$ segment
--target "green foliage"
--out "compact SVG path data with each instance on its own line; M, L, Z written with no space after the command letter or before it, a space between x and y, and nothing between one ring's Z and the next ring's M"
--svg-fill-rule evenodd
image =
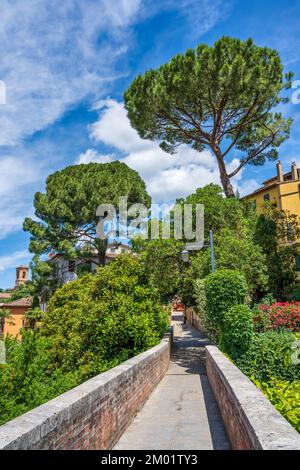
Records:
M247 352L251 345L253 334L253 323L252 314L248 306L244 305L237 305L230 308L225 314L222 329L220 345L222 350L226 352L232 359L236 358Z
M272 379L268 382L264 382L254 381L255 385L262 390L262 391L276 408L290 423L299 433L300 431L300 380L290 382L276 379Z
M80 278L87 274L92 273L92 267L91 263L83 263L83 264L76 266L76 274L78 278Z
M209 230L212 229L214 234L215 261L216 265L219 269L234 269L239 271L244 274L247 282L249 293L253 300L257 300L266 292L268 283L268 276L266 258L261 247L254 241L254 232L257 216L255 209L239 200L230 198L223 198L221 187L211 184L199 189L185 199L181 199L176 202L182 205L187 204L192 204L193 208L193 217L195 225L195 212L196 204L204 204L205 228L205 240L207 245L209 238ZM192 267L190 277L192 279L199 278L203 278L211 272L211 258L209 249L203 249L191 256L191 263Z
M280 112L274 112L275 106L289 99L280 97L282 90L291 87L292 74L283 75L283 67L277 51L255 45L251 39L244 41L227 37L223 37L212 46L200 44L194 50L190 49L184 54L177 54L167 63L154 70L149 70L142 76L137 76L124 95L125 104L131 124L142 138L159 141L163 150L173 153L178 145L186 144L199 151L209 148L217 159L223 188L227 196L235 195L229 180L247 164L261 165L267 160L275 160L278 155L277 149L289 135L291 120L283 118ZM241 162L231 174L227 173L225 156L230 161L233 154L239 156Z
M277 332L272 331L264 333L254 333L250 349L243 355L236 359L236 364L246 375L262 382L271 380L273 378L290 381L295 380L300 380L300 366L292 363L292 344L295 339L294 334L285 331Z
M51 360L48 349L50 345L50 341L46 338L41 337L32 331L24 331L22 337L22 343L12 338L6 338L7 359L7 363L0 366L0 425L11 419L47 401L69 389L77 385L79 382L76 371L67 374L62 372Z
M85 377L97 374L154 345L158 342L167 326L167 313L160 304L157 292L148 285L142 264L139 260L128 255L121 255L114 262L100 269L95 277L87 275L58 289L51 299L41 327L41 334L51 338L51 345L50 350L52 361L65 371L80 369Z
M0 308L0 340L2 340L3 339L4 329L5 322L10 322L11 320L11 313L9 309L5 308Z
M196 306L196 312L200 320L202 326L211 340L217 342L219 333L218 329L215 327L214 323L209 316L208 313L207 301L205 293L205 283L204 279L198 279L194 281L194 294Z
M222 328L223 323L226 312L233 306L245 303L247 292L247 285L244 276L238 271L222 269L224 270L218 270L205 278L205 292L207 300L208 312L210 318L218 329Z
M33 307L25 312L26 327L30 328L32 330L39 327L44 315L43 311L38 307Z
M221 231L220 235L216 239L215 257L218 268L223 269L234 269L240 271L244 275L247 282L248 292L253 299L258 299L267 291L268 281L268 271L266 263L266 258L260 246L255 244L249 231L247 229L239 231L239 233L226 230Z
M26 297L32 296L34 290L33 286L31 282L19 286L15 289L7 291L10 295L10 297L6 299L1 299L2 304L3 303L8 303Z
M7 363L0 366L0 424L50 399L79 384L83 381L118 364L158 343L168 325L168 310L160 304L157 292L148 285L142 263L136 258L126 255L122 255L109 265L100 268L96 276L87 275L58 289L51 299L47 313L43 313L39 318L39 329L22 331L22 342L10 338L6 338L7 356ZM32 318L35 322L38 311L32 311Z
M296 285L297 283L297 275L295 259L298 253L298 246L296 242L300 235L300 226L298 217L285 211L279 209L272 204L266 203L262 212L259 217L256 225L254 238L255 242L261 246L266 258L269 276L269 291L278 299L285 300Z
M299 284L295 286L295 287L292 291L287 297L289 301L295 302L299 302L300 300L300 288Z
M178 291L180 283L181 274L184 268L181 258L181 254L183 247L183 242L172 239L159 239L157 240L150 240L143 243L140 247L141 259L149 285L158 290L161 298L163 302L170 300Z
M96 210L100 204L113 204L118 215L119 197L126 196L128 204L143 203L149 208L151 201L146 189L145 184L136 171L129 168L126 164L117 161L105 164L94 163L70 166L49 176L46 181L46 193L36 192L34 201L35 215L41 220L37 221L27 218L24 223L24 230L31 234L29 250L39 257L44 254L48 254L53 251L61 253L68 259L74 259L78 257L90 260L92 255L97 253L99 265L104 264L107 241L97 237L96 229L98 221ZM39 274L41 266L37 266ZM84 235L85 242L81 241Z
M198 188L195 192L185 198L176 199L176 203L184 206L184 204L191 204L193 208L193 223L195 227L196 213L196 204L203 204L205 212L205 224L204 228L205 232L205 238L208 239L210 230L213 230L214 234L220 233L222 229L227 229L238 230L244 223L245 216L242 203L237 199L229 199L223 197L222 189L219 185L209 184L201 188Z

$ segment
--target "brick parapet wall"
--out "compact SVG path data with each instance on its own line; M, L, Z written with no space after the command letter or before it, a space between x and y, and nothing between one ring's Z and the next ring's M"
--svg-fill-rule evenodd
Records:
M273 406L270 402L263 394L235 365L231 363L221 351L215 346L206 346L206 363L207 375L220 409L227 433L233 449L240 450L300 450L300 436L297 432Z
M34 409L0 427L0 449L103 449L111 449L117 442L136 414L142 407L151 393L166 373L169 364L172 333L168 333L158 345L112 369L85 382L77 387Z
M201 323L200 319L193 307L186 307L185 312L186 318L189 324L193 326L199 331L205 333L205 330L202 324Z

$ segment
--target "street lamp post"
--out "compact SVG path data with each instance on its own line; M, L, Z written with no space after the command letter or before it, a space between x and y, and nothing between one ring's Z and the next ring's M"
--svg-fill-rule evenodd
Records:
M215 270L215 264L214 249L213 232L214 231L210 230L210 241L211 257L211 264L212 272L216 271Z

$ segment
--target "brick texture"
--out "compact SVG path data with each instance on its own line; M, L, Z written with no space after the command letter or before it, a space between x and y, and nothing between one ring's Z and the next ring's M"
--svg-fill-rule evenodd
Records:
M188 307L185 309L185 313L188 323L193 326L199 331L205 333L205 330L201 322L199 317L194 310L193 307Z
M223 420L229 440L233 449L238 450L300 450L300 436L297 432L273 406L270 402L254 384L232 363L228 360L216 346L206 346L206 363L207 375L220 409Z

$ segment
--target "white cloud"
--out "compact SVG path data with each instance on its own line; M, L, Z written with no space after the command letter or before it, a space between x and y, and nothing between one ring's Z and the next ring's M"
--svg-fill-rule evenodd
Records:
M33 215L32 201L26 200L25 201L14 199L10 197L6 197L0 199L0 240L6 238L10 234L17 231L22 229L22 227L25 217L32 217ZM22 194L24 189L20 185L19 191L22 196Z
M23 250L25 251L17 251L9 255L5 256L0 256L0 271L3 271L12 267L16 266L16 264L23 263L28 263L31 257L29 253L30 252Z
M110 146L117 147L120 151L127 152L133 152L141 150L152 149L153 147L153 143L140 138L135 130L131 127L127 118L127 114L123 104L111 99L98 101L94 108L100 111L100 119L92 125L90 127L90 135L93 140L100 141Z
M99 96L114 79L120 75L118 71L118 58L127 51L130 41L130 27L135 20L140 7L140 0L91 0L87 2L79 2L75 0L54 0L50 2L37 0L1 0L0 31L0 80L5 81L7 92L7 105L0 105L0 145L10 146L9 155L0 156L0 239L22 228L23 219L33 213L32 202L36 182L41 183L49 169L47 158L41 159L31 147L31 151L22 144L25 138L55 122L67 109L87 96ZM83 159L93 158L100 162L100 156L89 153ZM103 156L103 161L110 161L110 156Z
M0 107L1 126L0 131L0 145L10 145L20 141L24 137L44 128L54 122L71 106L88 96L100 96L103 92L107 93L111 81L125 74L119 64L120 57L129 50L131 43L131 30L134 25L145 18L163 11L168 12L174 11L183 20L179 22L192 34L199 36L206 32L225 16L231 1L227 2L226 7L221 0L164 0L157 2L146 0L90 0L86 2L75 0L25 0L1 0L0 31L0 52L1 58L0 77L7 85L7 104Z
M129 166L137 171L146 182L148 190L154 201L164 202L190 194L198 188L209 183L220 184L219 173L217 163L213 155L207 150L200 153L185 145L180 146L175 155L168 154L161 149L157 143L141 139L136 131L131 126L123 103L110 99L98 102L96 106L100 113L99 118L90 128L90 136L96 142L100 142L112 147L122 153L122 160ZM229 172L236 168L239 160L235 159L228 165ZM241 178L241 171L232 181L236 188ZM97 153L91 149L87 152L92 152Z
M7 104L0 107L1 122L0 133L0 145L13 145L26 136L46 127L60 117L67 108L90 94L102 92L108 84L117 74L115 68L119 56L127 51L128 43L125 39L129 27L136 18L140 5L140 0L91 0L87 3L74 0L52 0L51 2L35 0L17 0L13 2L9 0L1 0L0 33L0 52L1 58L0 77L7 85Z
M115 158L115 154L100 154L96 151L93 149L89 149L84 153L80 154L76 162L76 164L85 164L93 162L94 163L108 163L114 160Z
M200 5L198 0L180 0L177 4L189 21L190 27L190 36L198 37L204 34L208 31L218 22L227 16L232 4L232 1L223 2L225 0L201 0Z
M4 238L10 233L22 228L22 224L25 217L31 215L33 211L32 206L32 196L28 190L28 186L40 180L40 170L39 166L28 159L20 159L9 156L0 159L0 173L1 177L0 192L0 239Z
M177 25L173 25L173 29L183 24L188 25L186 29L188 35L194 38L198 38L209 30L217 23L227 17L233 4L233 0L208 0L160 0L160 2L153 2L153 0L144 0L142 5L143 7L143 12L145 16L154 14L158 11L176 12L180 19Z
M162 10L176 10L183 20L182 24L190 23L199 36L223 15L214 7L220 0L184 0L180 2L173 0L163 0L157 3L146 0L91 0L87 2L75 0L1 0L0 31L0 80L5 82L7 94L6 105L0 105L0 146L14 147L0 158L0 240L21 229L24 218L33 215L32 201L34 192L49 171L48 154L45 150L46 143L42 140L44 161L41 166L41 154L37 155L31 146L31 156L23 143L25 139L55 123L70 108L85 99L89 102L111 93L111 82L127 74L128 61L120 62L132 45L131 34L133 25ZM91 133L97 141L102 140L125 154L128 164L137 169L142 165L141 172L156 198L163 194L159 178L163 177L170 181L167 193L172 197L176 187L176 172L182 172L183 152L174 157L164 154L154 143L141 140L124 119L124 108L112 100L110 106L102 102L102 123L91 128ZM207 154L202 156L204 172L195 173L192 167L196 165L196 154L186 147L184 156L186 164L190 164L190 178L213 178L214 165ZM109 162L118 157L113 153L104 154L91 148L79 156L76 163L99 162ZM9 257L0 258L0 271L13 265L22 252L17 252ZM55 158L52 159L51 170L55 169ZM108 121L112 109L114 121ZM198 181L196 188L204 181ZM197 14L191 14L193 8Z
M260 187L262 185L259 185L257 181L253 179L248 179L250 180L245 180L238 184L238 189L240 196L244 196L249 194L251 193Z
M16 200L23 197L21 186L38 181L40 177L38 167L31 162L29 162L25 159L21 160L10 156L0 159L0 172L1 178L0 193L0 197L4 197L4 196L9 194L14 195Z

